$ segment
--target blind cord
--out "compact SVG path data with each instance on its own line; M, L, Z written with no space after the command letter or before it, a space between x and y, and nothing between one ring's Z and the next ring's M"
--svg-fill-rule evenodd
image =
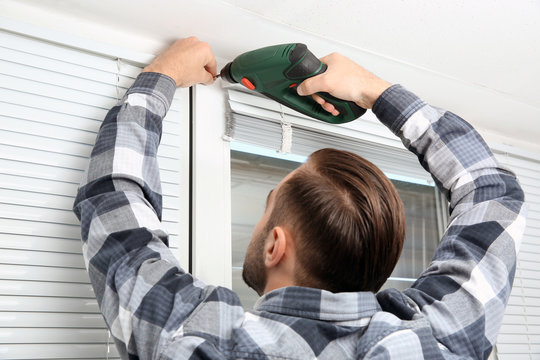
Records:
M110 345L111 335L110 330L107 331L108 335L107 340L107 345L106 360L109 360L110 350Z
M286 154L291 152L292 142L292 129L290 121L286 121L284 114L283 107L280 103L280 113L281 119L280 119L282 131L281 142L281 146L277 153Z
M116 95L117 101L120 101L121 97L120 96L120 89L119 85L120 81L121 65L122 60L120 59L122 58L117 58L116 61L117 66L116 81Z

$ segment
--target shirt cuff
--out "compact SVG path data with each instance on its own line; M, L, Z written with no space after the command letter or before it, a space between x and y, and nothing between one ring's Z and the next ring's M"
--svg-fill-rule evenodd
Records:
M141 94L150 95L161 103L163 113L157 115L164 116L171 106L172 100L176 90L176 82L170 77L161 73L149 72L143 72L138 75L135 81L126 93L126 98L131 94L137 93Z
M426 103L417 96L400 85L396 84L384 91L375 102L372 110L379 120L391 130L394 134L399 135L398 133L407 119L426 104Z

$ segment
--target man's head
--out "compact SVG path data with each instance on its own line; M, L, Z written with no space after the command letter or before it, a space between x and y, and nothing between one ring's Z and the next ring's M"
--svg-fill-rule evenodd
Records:
M280 284L313 287L335 292L368 291L377 291L390 275L400 255L405 235L405 219L403 206L395 188L388 178L375 165L353 153L331 149L323 149L312 154L306 163L286 176L269 195L265 212L255 229L246 256L243 275L245 282L260 294L275 288ZM284 283L283 278L291 280Z

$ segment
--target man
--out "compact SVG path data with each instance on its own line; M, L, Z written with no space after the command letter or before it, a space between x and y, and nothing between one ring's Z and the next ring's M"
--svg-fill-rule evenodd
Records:
M73 209L81 221L84 256L98 302L123 358L196 359L426 359L487 358L495 342L515 272L517 248L525 225L524 195L513 174L499 167L488 147L474 129L456 115L428 105L399 85L391 85L338 53L322 59L329 66L326 73L303 82L297 89L302 96L324 91L371 109L417 156L450 201L451 221L431 264L408 291L386 290L375 294L392 271L402 248L404 223L402 206L393 186L376 167L354 154L328 149L315 152L306 163L290 174L269 194L266 211L256 227L246 257L244 279L262 295L252 312L244 312L236 294L229 289L207 286L184 271L167 247L167 235L161 225L161 194L156 154L161 134L161 122L170 105L176 86L190 86L196 83L211 84L216 74L216 62L208 45L193 38L179 40L143 70L120 104L109 111L99 133ZM337 115L333 106L314 96L324 109Z

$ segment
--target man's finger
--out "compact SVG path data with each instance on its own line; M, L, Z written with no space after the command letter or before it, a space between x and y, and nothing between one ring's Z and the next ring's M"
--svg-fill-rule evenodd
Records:
M207 64L206 63L205 68L214 78L217 74L217 65L215 57L214 58L213 54L210 54L210 58Z
M322 105L326 102L325 101L323 98L316 94L313 94L312 97L318 104Z
M317 94L313 94L312 96L315 101L319 104L320 104L323 109L328 112L335 116L339 115L339 111L337 109L336 110L334 105L328 102L318 95Z
M215 78L213 74L207 71L203 71L200 76L201 81L200 82L201 84L208 85L212 84L215 80Z
M331 113L335 110L336 110L333 104L332 104L328 102L324 102L326 103L322 104L323 109L326 110L326 111Z
M313 94L321 90L321 75L317 75L317 76L312 77L305 80L297 87L297 92L300 96L304 96Z

